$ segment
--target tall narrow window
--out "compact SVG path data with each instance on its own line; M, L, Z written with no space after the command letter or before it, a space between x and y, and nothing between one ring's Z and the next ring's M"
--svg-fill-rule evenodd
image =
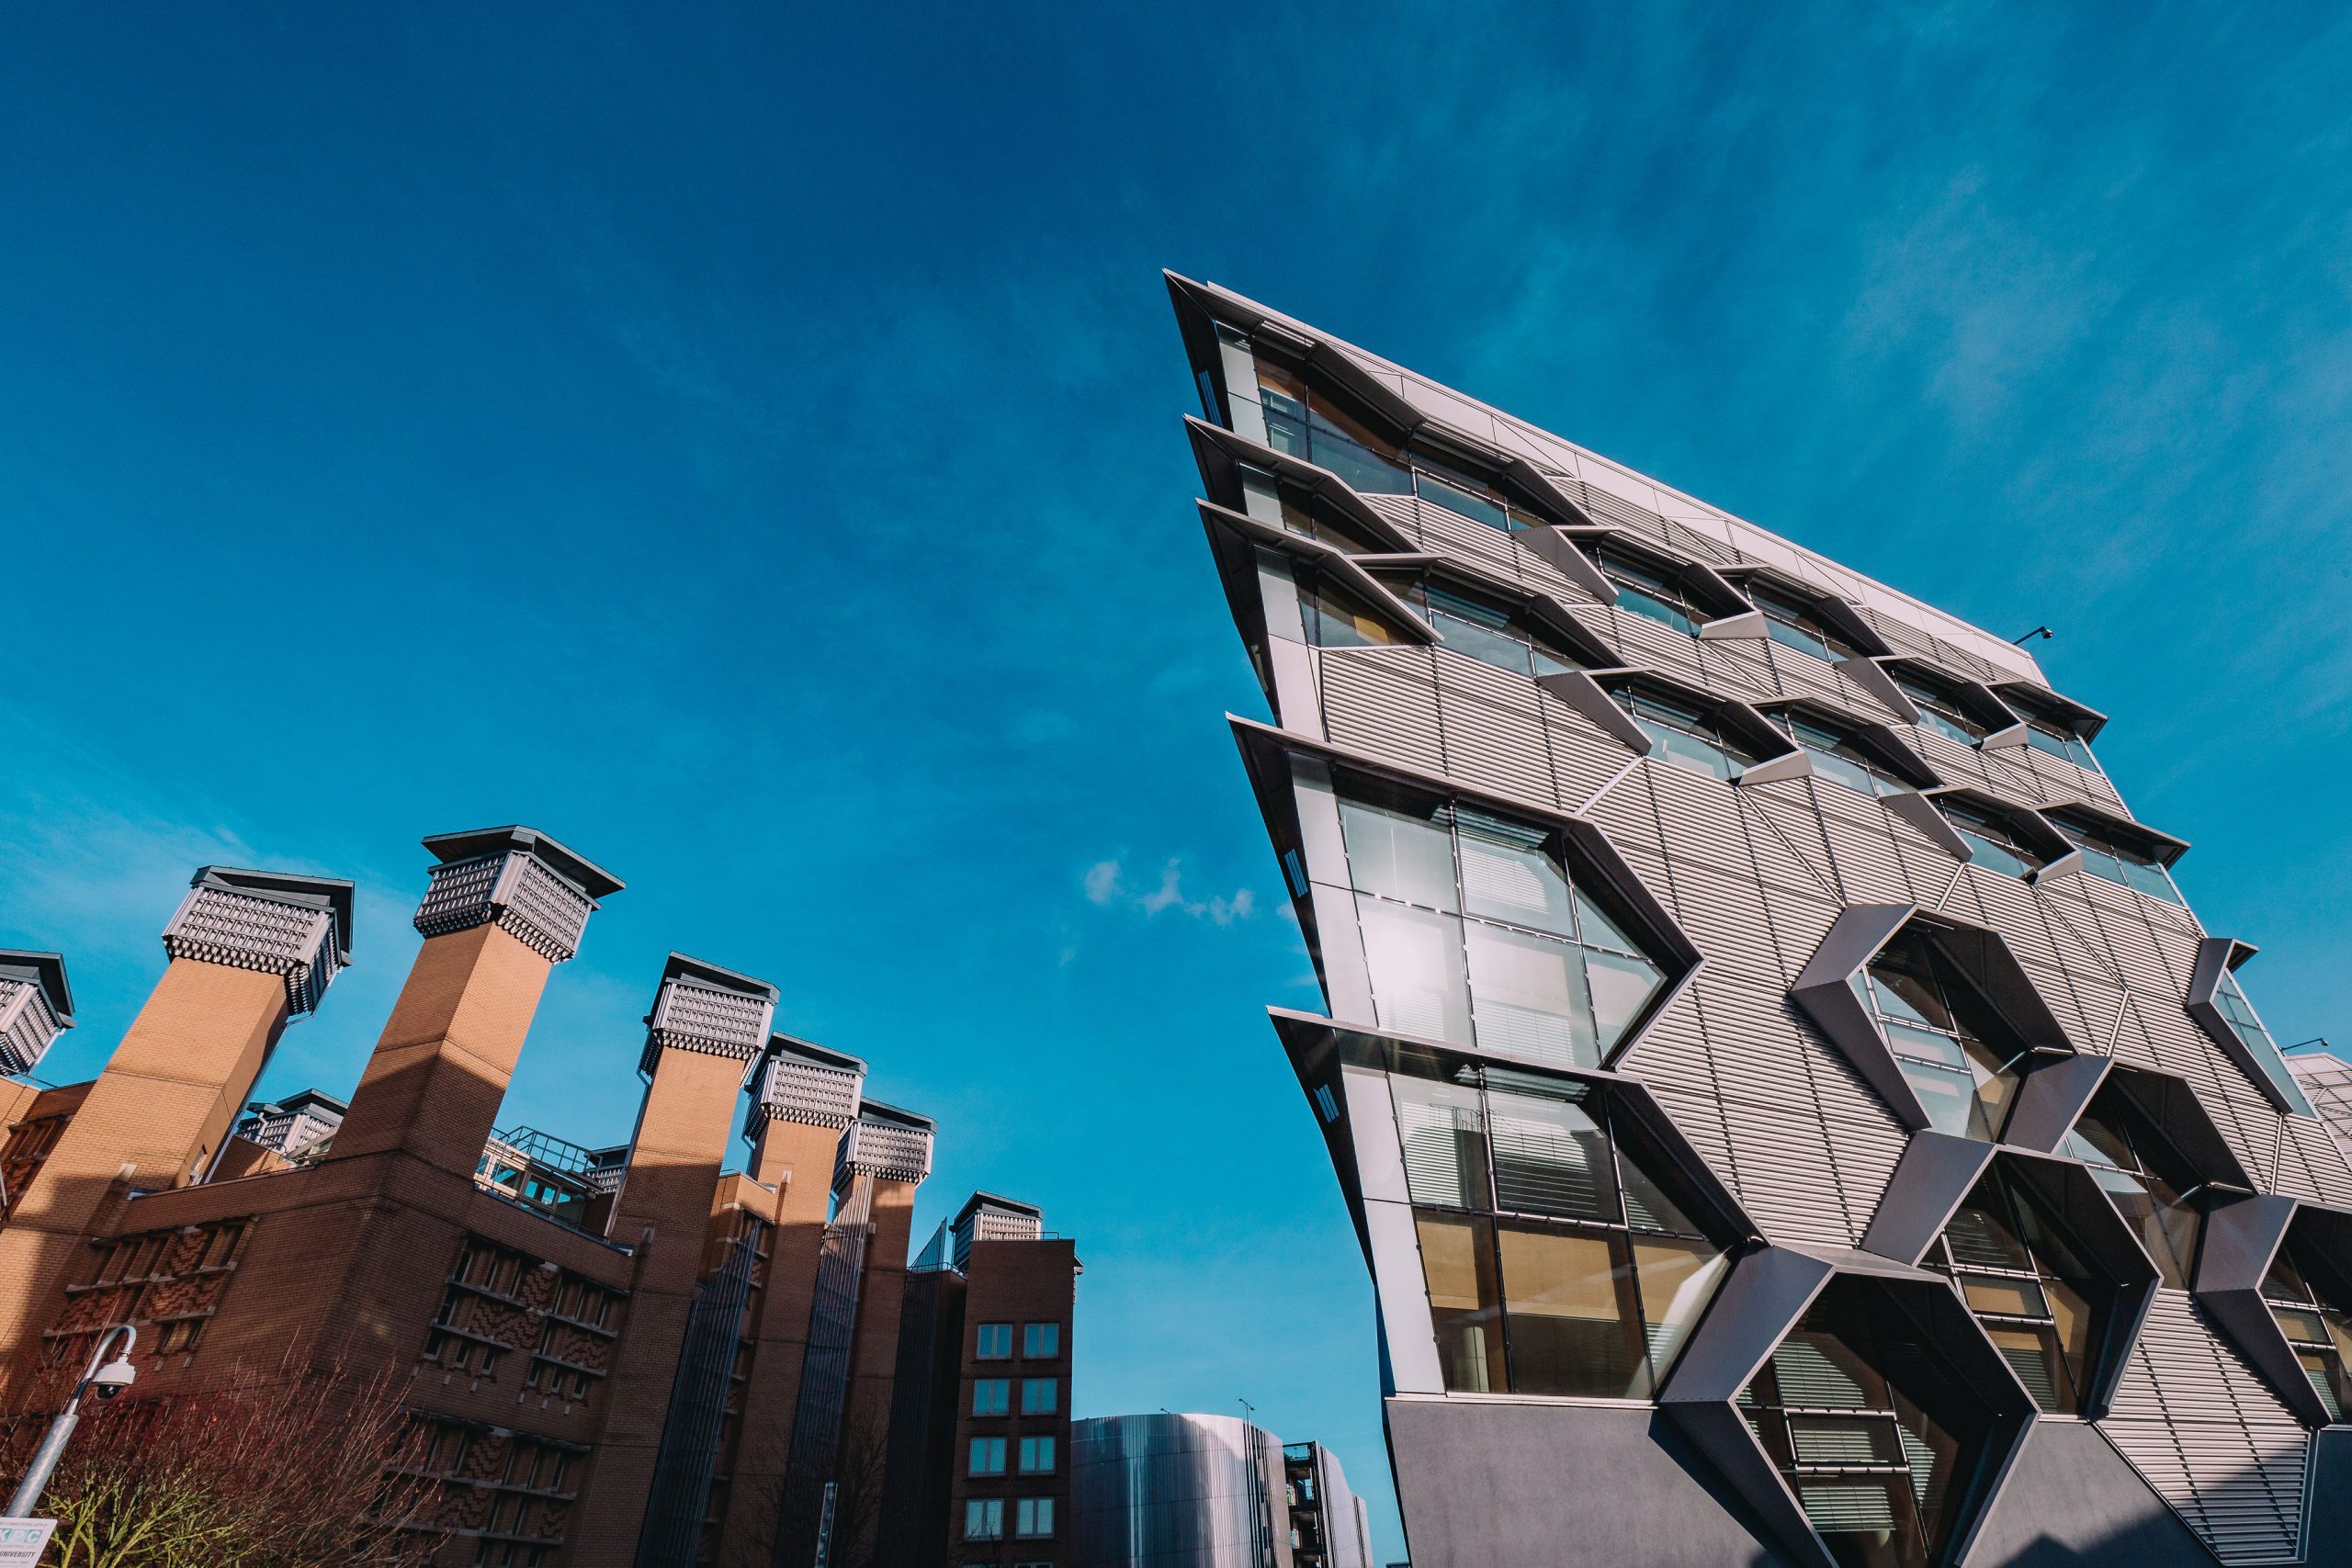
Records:
M2248 1054L2290 1105L2307 1115L2315 1114L2301 1086L2288 1067L2282 1053L2260 1020L2233 973L2224 966L2219 974L2212 1003L2234 1035L2245 1045Z
M1938 1131L1988 1141L1998 1139L2016 1091L2027 1049L1968 978L1919 931L1900 931L1854 978L1854 987L1874 1012L1903 1073Z

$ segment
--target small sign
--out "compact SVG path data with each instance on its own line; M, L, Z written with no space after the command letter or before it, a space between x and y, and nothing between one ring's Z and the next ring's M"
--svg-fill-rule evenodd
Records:
M45 1518L0 1518L0 1568L36 1568L55 1529L57 1520Z

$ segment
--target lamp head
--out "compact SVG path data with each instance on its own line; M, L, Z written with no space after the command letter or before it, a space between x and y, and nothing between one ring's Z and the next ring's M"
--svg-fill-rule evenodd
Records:
M97 1396L102 1400L111 1400L133 1384L136 1377L136 1369L127 1356L119 1356L97 1370L92 1380Z

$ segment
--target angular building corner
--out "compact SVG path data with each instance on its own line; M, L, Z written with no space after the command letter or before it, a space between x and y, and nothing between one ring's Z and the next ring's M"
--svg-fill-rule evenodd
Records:
M1272 716L1231 723L1328 1007L1272 1019L1327 1145L1374 1282L1389 1447L1414 1562L1438 1568L1760 1563L1898 1568L2352 1562L2352 1168L2237 979L2254 948L2204 931L2167 871L2189 846L2133 815L2090 750L2106 716L2052 687L2026 651L1763 530L1235 293L1166 275L1201 406L1186 422L1212 560Z

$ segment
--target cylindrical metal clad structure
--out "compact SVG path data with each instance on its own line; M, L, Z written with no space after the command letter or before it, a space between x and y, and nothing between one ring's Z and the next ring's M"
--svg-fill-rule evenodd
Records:
M1076 1568L1291 1568L1281 1445L1270 1433L1238 1418L1220 1416L1156 1414L1090 1419L1073 1424L1071 1442L1072 1549Z

